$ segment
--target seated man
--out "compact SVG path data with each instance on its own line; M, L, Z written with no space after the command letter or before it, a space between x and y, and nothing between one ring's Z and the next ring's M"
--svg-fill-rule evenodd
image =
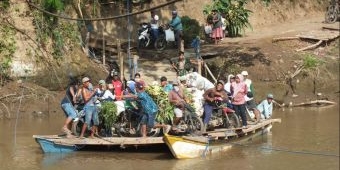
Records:
M266 119L270 118L272 116L273 104L273 96L272 94L268 94L267 97L267 99L263 100L258 106L257 104L257 109L259 110L261 114L261 118Z
M213 109L216 105L215 101L217 100L222 102L224 103L228 101L228 97L223 87L224 87L224 82L221 80L219 80L216 85L216 87L208 89L203 95L205 102L203 106L204 108L204 117L203 122L206 128L210 120L213 110Z

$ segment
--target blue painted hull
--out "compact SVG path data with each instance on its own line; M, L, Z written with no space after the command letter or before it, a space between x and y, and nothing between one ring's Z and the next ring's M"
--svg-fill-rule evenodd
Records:
M46 139L40 138L36 138L37 144L38 142L44 153L67 153L72 152L77 150L76 145L67 145L57 144L53 142Z

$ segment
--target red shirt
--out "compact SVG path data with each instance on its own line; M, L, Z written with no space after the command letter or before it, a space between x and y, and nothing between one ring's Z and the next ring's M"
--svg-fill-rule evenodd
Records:
M117 101L118 100L122 100L122 90L123 92L122 87L123 89L122 85L122 82L118 80L112 80L112 83L114 87L114 93Z

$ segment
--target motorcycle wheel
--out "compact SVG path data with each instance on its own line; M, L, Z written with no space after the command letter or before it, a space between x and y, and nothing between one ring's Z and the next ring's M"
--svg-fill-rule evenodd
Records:
M253 121L257 120L255 118L254 111L250 110L246 107L246 112L247 120Z
M156 40L154 44L155 49L159 51L161 51L165 49L167 45L167 40L166 42L165 36L159 36Z
M120 137L132 137L130 136L134 133L130 133L133 131L131 130L133 129L129 128L134 126L130 126L127 116L127 114L123 112L122 112L119 117L117 122L112 125L112 127L114 127L116 134Z
M330 5L328 8L328 9L325 15L325 22L328 23L333 23L337 21L338 16L339 12L336 6L337 5Z
M187 128L188 133L195 135L201 135L204 131L204 125L202 119L196 116L194 116L192 117L186 121L187 126L188 124L188 130Z
M229 115L228 113L224 119L224 124L225 128L237 128L241 126L239 125L241 125L237 114L235 113L229 113Z

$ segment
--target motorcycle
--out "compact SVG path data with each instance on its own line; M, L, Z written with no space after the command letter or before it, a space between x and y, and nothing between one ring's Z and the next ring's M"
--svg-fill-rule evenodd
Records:
M236 115L235 111L229 108L224 106L221 101L215 100L215 106L213 109L212 115L206 128L206 129L223 128L237 128L241 126L237 113Z
M202 119L199 117L197 115L194 108L192 108L189 104L185 103L184 106L185 110L184 108L183 116L178 125L177 126L177 132L188 133L194 135L199 135L203 133L204 131L204 125Z
M145 113L141 112L135 104L134 107L126 107L125 111L121 112L118 117L118 121L115 123L113 125L114 130L118 136L123 137L139 137L141 134L141 122L142 118ZM152 137L157 137L160 133L160 128L148 128L147 126L147 136Z
M161 51L165 49L168 45L168 44L172 43L176 44L175 35L173 29L168 25L163 25L159 27L159 35L155 42L155 49L159 51Z
M152 44L151 29L150 24L148 23L143 23L139 25L141 26L140 27L138 31L138 49L140 48L144 48L148 47Z

